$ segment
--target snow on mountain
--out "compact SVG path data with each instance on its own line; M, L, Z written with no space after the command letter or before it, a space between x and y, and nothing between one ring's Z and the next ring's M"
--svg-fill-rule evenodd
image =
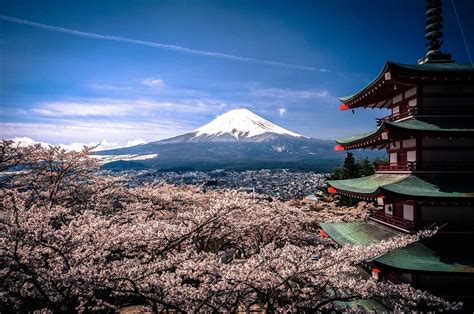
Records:
M145 155L133 154L125 154L123 155L91 155L92 158L94 158L98 159L100 164L104 164L117 161L138 161L150 159L157 158L159 154L149 154Z
M230 136L236 139L249 138L267 133L272 133L301 138L306 138L306 137L278 126L259 116L247 109L236 109L227 112L219 116L207 124L193 131L194 135L192 139L200 137L205 137L210 139L222 136Z

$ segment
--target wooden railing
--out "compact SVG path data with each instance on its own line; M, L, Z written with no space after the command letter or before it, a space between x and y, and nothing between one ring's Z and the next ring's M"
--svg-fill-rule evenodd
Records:
M413 230L414 228L414 222L412 221L406 220L400 217L395 216L391 215L385 214L385 212L381 210L374 212L371 216L376 219L401 228L408 230Z
M407 162L403 163L392 163L380 164L375 167L375 171L411 171Z
M393 113L385 117L381 118L377 118L377 126L380 126L383 122L388 121L393 121L398 120L402 118L411 116L417 114L417 108L415 107L408 107L396 113Z
M408 106L396 113L393 113L385 117L381 118L377 118L377 125L379 126L385 121L393 121L398 120L403 118L417 115L418 116L474 116L474 106L453 106L448 106L430 107L422 108L412 107Z
M474 162L418 162L414 162L409 161L401 163L392 163L380 164L375 167L375 171L432 171L474 171Z

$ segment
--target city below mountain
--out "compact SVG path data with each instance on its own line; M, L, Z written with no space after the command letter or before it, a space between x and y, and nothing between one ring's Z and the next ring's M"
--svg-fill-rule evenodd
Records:
M187 170L234 169L288 168L321 171L330 171L344 159L344 153L335 154L333 149L334 145L333 141L315 139L292 132L270 122L247 109L236 109L221 115L207 124L191 132L164 140L123 148L96 152L96 156L104 163L104 168L121 170L126 169L154 168L164 170Z

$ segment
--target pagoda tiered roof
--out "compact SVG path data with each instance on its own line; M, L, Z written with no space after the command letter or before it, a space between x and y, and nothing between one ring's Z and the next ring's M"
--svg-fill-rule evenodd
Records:
M398 197L403 196L421 200L430 199L447 200L462 199L474 204L474 186L472 183L472 175L466 174L445 174L441 175L425 174L375 174L373 175L352 179L338 180L328 180L328 184L335 189L339 194L372 198L376 198L382 195L387 196Z
M453 62L443 63L430 63L410 65L391 62L386 62L383 68L377 77L365 87L355 94L340 98L340 100L344 105L340 109L351 109L363 107L366 108L387 108L391 106L393 97L416 86L417 82L436 81L454 81L458 83L464 81L470 82L474 81L474 66L469 64L462 64Z
M465 243L472 243L474 239L474 235L442 235L438 234L430 238L425 239L375 258L371 261L395 268L406 270L433 272L464 273L474 273L474 255L472 250L466 250ZM404 235L404 233L375 222L369 221L367 222L337 223L333 224L320 223L320 226L328 235L332 239L340 245L362 245L366 246L372 244L395 237Z
M348 137L336 139L336 142L345 149L350 149L366 147L377 148L387 148L390 141L396 139L393 137L397 134L404 135L408 134L412 137L418 135L438 135L442 136L448 134L452 137L474 136L474 124L471 117L413 117L397 121L383 121L379 127L375 130ZM383 132L389 132L389 136L383 136Z

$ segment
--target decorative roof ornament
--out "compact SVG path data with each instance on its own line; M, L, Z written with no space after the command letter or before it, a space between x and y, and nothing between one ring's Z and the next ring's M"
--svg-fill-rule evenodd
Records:
M428 49L428 51L424 57L418 61L419 64L430 63L437 63L454 62L451 58L451 54L441 53L441 46L443 42L441 39L443 35L443 29L442 4L442 0L426 0L426 17L425 38L427 41L426 45Z

